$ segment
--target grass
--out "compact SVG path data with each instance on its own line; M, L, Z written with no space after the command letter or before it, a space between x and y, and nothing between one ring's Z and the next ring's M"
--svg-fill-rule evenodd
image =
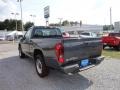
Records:
M103 56L113 58L120 59L120 51L114 50L116 49L108 48L104 50L103 50L102 54Z

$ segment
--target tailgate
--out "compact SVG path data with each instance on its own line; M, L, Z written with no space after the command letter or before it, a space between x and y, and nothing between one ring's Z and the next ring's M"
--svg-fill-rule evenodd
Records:
M96 57L101 55L102 49L102 42L100 38L85 38L79 39L75 38L77 39L73 38L75 39L65 39L63 40L64 48L64 57L66 62L69 61L81 60L82 59Z

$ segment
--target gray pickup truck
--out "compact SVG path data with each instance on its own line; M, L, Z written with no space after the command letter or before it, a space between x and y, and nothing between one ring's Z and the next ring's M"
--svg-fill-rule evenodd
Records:
M33 26L35 27L31 27L25 34L23 38L21 38L21 39L18 46L19 54L20 58L24 58L26 56L32 57L35 62L36 71L40 77L44 77L48 75L49 73L49 69L52 68L56 69L68 74L70 73L74 73L85 69L89 68L90 66L97 65L105 58L101 56L103 45L102 47L102 42L100 38L73 38L75 37L69 38L64 38L62 35L61 29L53 27L37 26Z

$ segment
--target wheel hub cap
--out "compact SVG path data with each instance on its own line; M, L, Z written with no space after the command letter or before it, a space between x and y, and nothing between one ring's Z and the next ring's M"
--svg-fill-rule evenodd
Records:
M38 59L37 58L36 65L38 73L41 73L42 71L42 65L40 60Z

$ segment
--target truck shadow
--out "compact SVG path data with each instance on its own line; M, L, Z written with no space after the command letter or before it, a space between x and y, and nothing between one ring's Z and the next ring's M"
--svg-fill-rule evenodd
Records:
M55 70L51 70L49 77L48 75L46 82L47 80L50 81L55 84L57 88L61 88L62 87L66 89L67 90L71 90L69 89L74 90L82 90L80 89L84 90L91 86L93 83L92 81L85 77L79 74L70 75L64 74L61 72L59 72Z
M11 83L9 84L10 86L12 85L15 90L15 87L17 87L17 89L22 90L23 85L25 89L28 90L29 87L31 87L31 90L35 87L41 90L57 90L55 89L60 90L84 90L90 87L93 83L94 82L88 79L88 78L83 76L83 75L78 74L70 75L64 74L56 70L50 70L50 72L49 76L48 76L44 78L40 78L37 74L35 70L34 63L34 61L28 58L22 59L24 60L19 59L19 57L17 56L13 56L15 57L11 57L0 60L0 73L3 73L5 78L6 77L9 80L11 80L6 82L9 83L7 82ZM11 82L12 81L14 81L15 82L13 86ZM10 87L9 86L6 85L6 87ZM27 81L27 85L26 83Z

